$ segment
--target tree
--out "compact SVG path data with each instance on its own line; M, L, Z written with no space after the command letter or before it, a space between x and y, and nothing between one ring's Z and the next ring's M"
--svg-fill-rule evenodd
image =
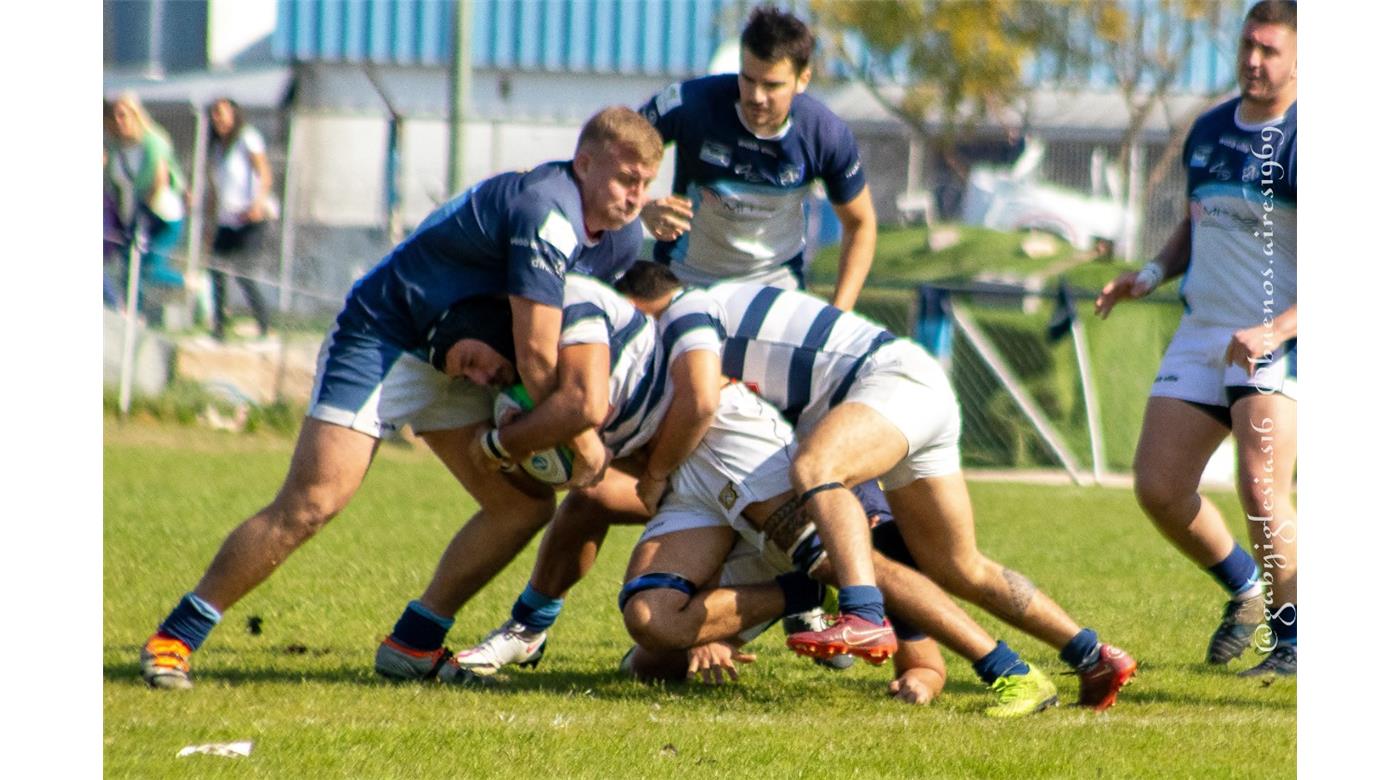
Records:
M954 143L972 127L987 119L1021 114L1019 100L1029 89L1023 74L1033 55L1047 51L1059 53L1061 62L1074 62L1079 55L1068 47L1071 11L1084 0L812 0L812 10L821 40L867 86L878 103L904 123L916 140L937 150L958 174L965 176L965 168L956 159ZM883 89L892 83L904 87L898 93ZM931 113L936 118L936 130L928 124Z
M1178 147L1197 112L1187 116L1171 116L1164 98L1177 85L1188 58L1203 39L1223 42L1222 21L1228 6L1238 6L1238 2L1215 0L1160 0L1150 5L1139 2L1125 4L1119 0L1094 0L1090 7L1098 40L1094 48L1094 59L1108 65L1114 81L1128 111L1128 121L1119 144L1119 164L1124 182L1128 181L1130 152L1138 143L1143 129L1153 110L1160 107L1166 113L1173 140ZM1148 181L1147 190L1149 194L1171 169L1171 154L1158 163ZM1199 106L1202 111L1233 89L1233 80L1202 99Z

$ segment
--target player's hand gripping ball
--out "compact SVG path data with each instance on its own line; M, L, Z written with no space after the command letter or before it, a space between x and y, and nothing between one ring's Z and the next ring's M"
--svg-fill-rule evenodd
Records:
M573 453L568 447L561 445L520 458L518 466L535 479L550 485L562 485L568 482L573 472ZM522 384L515 384L505 389L497 396L494 407L494 421L498 428L521 413L531 410L534 405Z

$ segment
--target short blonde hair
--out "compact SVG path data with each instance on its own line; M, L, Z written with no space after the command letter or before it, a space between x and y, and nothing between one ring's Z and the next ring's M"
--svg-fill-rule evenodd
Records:
M645 118L630 108L618 105L605 108L597 113L585 123L579 136L576 152L587 146L611 147L628 153L649 165L659 164L663 153L663 142L658 132Z

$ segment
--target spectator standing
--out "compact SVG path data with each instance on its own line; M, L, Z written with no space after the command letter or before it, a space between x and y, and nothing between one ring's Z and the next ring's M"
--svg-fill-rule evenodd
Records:
M209 106L211 163L217 227L212 247L215 264L210 267L212 287L211 331L215 338L223 340L227 320L228 279L236 281L253 312L261 336L267 336L269 324L267 306L255 280L249 276L263 241L268 221L276 218L276 206L271 194L272 178L263 135L247 122L239 105L229 97L221 97Z
M150 119L135 94L125 93L103 107L112 145L107 154L107 177L117 193L119 213L130 240L141 254L140 290L138 294L138 307L153 321L159 321L157 300L143 291L149 286L167 289L183 287L183 275L170 264L170 253L180 240L186 214L185 179L166 131ZM131 257L129 243L126 258Z

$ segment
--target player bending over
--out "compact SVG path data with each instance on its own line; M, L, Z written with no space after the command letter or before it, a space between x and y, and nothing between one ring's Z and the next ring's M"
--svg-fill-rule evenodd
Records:
M483 181L430 214L417 230L355 284L323 346L311 401L283 486L271 503L232 530L194 590L183 597L141 649L142 678L157 688L191 688L189 659L230 607L259 584L346 505L360 486L382 436L410 424L481 508L453 538L423 595L408 605L394 633L412 641L384 643L376 657L376 669L386 677L458 680L465 678L442 643L456 610L505 565L553 515L553 492L506 479L476 444L491 413L492 390L484 384L507 379L512 368L498 352L514 350L514 370L535 399L553 398L565 270L613 278L637 257L642 234L637 218L645 190L656 173L663 147L653 128L631 109L616 107L601 111L584 125L573 160L547 163L525 173L508 173ZM429 366L428 346L435 324L453 303L475 296L494 298L502 311L484 310L478 325L489 330L509 313L513 326L492 350L470 349L471 381L452 380ZM577 454L576 480L586 484L602 473L607 453L592 428L602 418L575 403L561 417Z
M659 324L685 348L706 349L719 357L724 375L743 382L794 422L798 446L791 469L794 490L800 494L817 486L854 484L880 478L897 523L921 570L955 596L969 600L1006 622L1050 644L1080 677L1080 704L1106 710L1137 668L1125 652L1100 642L1094 630L1080 626L1024 576L986 557L976 545L972 507L959 465L960 412L953 391L939 364L914 343L895 336L855 314L845 313L804 293L745 283L723 283L705 290L684 289L663 265L638 262L619 284L643 310L659 314ZM839 624L829 631L789 637L789 645L799 652L830 652L841 632ZM831 490L808 503L854 502L849 491Z

